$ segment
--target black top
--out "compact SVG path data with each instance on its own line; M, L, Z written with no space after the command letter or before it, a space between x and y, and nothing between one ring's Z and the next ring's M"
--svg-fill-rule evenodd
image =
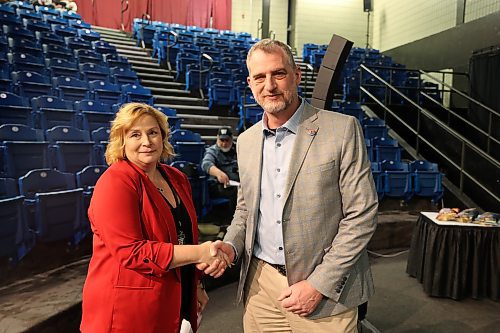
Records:
M193 244L192 225L191 220L183 202L180 199L174 188L165 174L161 172L165 180L166 180L172 191L176 202L176 206L175 209L165 197L164 198L171 211L175 222L178 239L180 245L184 244ZM189 321L190 315L190 307L192 296L192 282L195 274L194 265L190 264L181 267L181 296L182 294L181 303L181 317Z

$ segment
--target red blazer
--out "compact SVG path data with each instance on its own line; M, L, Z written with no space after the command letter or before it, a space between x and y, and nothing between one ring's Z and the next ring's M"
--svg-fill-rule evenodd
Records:
M177 242L175 223L169 208L163 197L141 169L127 161L121 161L112 164L100 178L95 187L88 212L93 234L93 253L83 291L83 307L81 331L90 333L111 332L171 333L179 331L181 294L180 268L168 269L173 255L173 247ZM198 243L198 233L195 209L192 200L190 184L186 176L175 168L161 165L186 208L192 221L192 230L194 243ZM191 326L196 329L196 299L192 299L191 308ZM198 276L193 279L193 295L195 295Z

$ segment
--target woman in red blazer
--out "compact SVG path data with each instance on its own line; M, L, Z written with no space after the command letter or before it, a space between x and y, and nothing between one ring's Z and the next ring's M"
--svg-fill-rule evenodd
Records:
M161 159L165 160L175 155L168 141L169 129L166 116L148 105L137 103L123 105L112 124L110 137L105 156L110 166L96 184L88 213L93 233L93 253L83 291L83 307L81 331L90 333L109 332L173 333L178 332L183 319L189 321L195 333L197 328L197 313L201 311L209 299L199 283L200 271L195 269L194 263L201 269L212 268L212 276L219 277L227 266L223 254L214 250L210 241L196 246L198 239L196 215L192 199L190 185L186 176L174 168L159 163Z

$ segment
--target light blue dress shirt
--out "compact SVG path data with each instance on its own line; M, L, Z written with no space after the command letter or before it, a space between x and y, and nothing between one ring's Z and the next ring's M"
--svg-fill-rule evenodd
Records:
M259 212L257 224L257 229L253 254L256 257L270 263L284 265L285 263L283 238L282 227L282 215L285 202L284 193L288 176L290 162L300 119L304 108L304 99L297 110L287 122L275 130L275 132L270 130L267 125L267 115L265 114L262 122L264 135L262 171L260 193Z

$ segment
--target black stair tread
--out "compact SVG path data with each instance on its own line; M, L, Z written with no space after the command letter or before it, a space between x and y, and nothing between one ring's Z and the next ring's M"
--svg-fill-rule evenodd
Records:
M152 87L148 85L161 86L163 86L161 85L167 86L174 87L172 86L179 87L185 87L185 83L176 82L172 81L171 82L159 81L153 80L141 79L141 83L144 85L149 87L152 88Z
M161 80L165 80L167 79L172 80L175 78L172 76L167 75L151 74L147 73L143 73L137 72L138 76L142 78L148 78Z
M205 111L209 112L209 108L206 106L199 106L187 105L169 104L155 103L156 106L168 108L172 108L178 110L190 110ZM195 115L193 116L197 116L199 115ZM180 116L179 113L178 116Z
M189 91L178 89L159 88L155 87L147 87L154 93L158 92L161 93L167 93L184 94L188 95L192 93Z
M198 102L203 102L204 100L200 98L194 97L175 96L170 96L152 95L157 99L165 99L183 101L190 101L200 103Z
M126 55L126 57L130 60L135 60L144 62L157 63L157 59L154 59L149 56L142 56L130 55ZM118 51L119 54L122 54L120 53L122 52Z

